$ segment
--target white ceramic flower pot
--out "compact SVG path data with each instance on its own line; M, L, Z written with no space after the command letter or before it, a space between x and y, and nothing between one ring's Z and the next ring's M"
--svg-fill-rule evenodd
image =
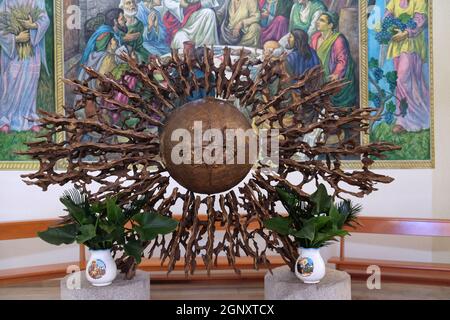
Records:
M115 279L117 275L117 269L116 264L111 254L111 252L108 248L108 250L90 250L90 258L87 264L86 269L86 276L88 280L92 285L97 286L107 286L111 284Z
M307 284L316 284L320 282L325 276L326 272L326 268L325 263L322 257L319 249L308 249L300 248L299 251L300 256L296 263L295 268L295 273L298 278Z

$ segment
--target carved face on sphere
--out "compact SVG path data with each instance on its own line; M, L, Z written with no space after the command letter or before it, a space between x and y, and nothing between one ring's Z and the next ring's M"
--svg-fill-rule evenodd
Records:
M214 194L224 192L238 185L248 174L256 161L257 154L252 154L250 148L252 143L258 142L249 122L241 112L231 104L211 98L204 100L198 100L183 106L172 113L163 129L161 140L161 155L164 164L173 179L190 191L203 194Z

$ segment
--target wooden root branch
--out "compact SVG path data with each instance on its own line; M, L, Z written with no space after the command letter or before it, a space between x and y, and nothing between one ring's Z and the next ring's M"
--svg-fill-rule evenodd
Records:
M352 196L363 197L373 192L377 183L390 183L394 179L371 172L370 167L376 158L383 158L384 153L400 149L389 143L360 144L357 138L369 129L369 124L377 120L373 109L335 108L330 98L347 84L340 81L324 82L321 68L313 68L299 78L289 77L284 70L285 57L265 57L261 60L247 55L243 49L236 62L232 62L230 49L225 47L222 65L215 66L213 49L205 47L179 55L174 51L169 59L152 58L147 64L140 65L128 55L121 57L128 65L128 70L119 80L110 75L103 75L90 68L85 69L90 78L83 82L76 80L64 80L75 89L78 98L74 106L66 109L66 116L40 111L40 122L43 132L38 141L29 143L29 149L22 153L39 162L39 171L23 176L26 183L47 190L49 186L73 183L88 194L91 199L102 200L111 195L116 195L122 205L147 197L146 210L153 210L170 217L178 213L182 215L178 228L170 238L161 237L148 244L147 257L153 257L159 249L162 263L171 273L179 263L183 263L186 276L194 274L199 258L203 259L208 275L214 270L219 256L224 255L232 268L238 273L237 260L244 255L254 259L254 268L270 267L269 252L276 252L293 269L298 254L296 243L290 237L282 237L263 228L264 220L280 215L275 209L278 198L275 187L279 184L288 186L304 198L311 196L304 191L306 184L324 181L333 189L336 197ZM271 175L264 174L264 164L257 168L249 182L239 185L239 197L233 191L217 196L200 196L189 192L181 193L178 188L170 189L171 180L159 158L160 150L159 132L172 110L186 103L192 94L199 91L227 100L238 100L242 110L247 110L255 124L279 129L280 137L279 164ZM119 268L131 278L136 268L134 259L122 256L118 261ZM345 171L341 168L344 159L360 160L362 169ZM292 173L300 174L301 178L296 182L289 178ZM307 143L305 138L316 133L314 143ZM251 78L251 68L259 69L256 78ZM64 162L66 169L58 172L57 165ZM65 136L61 142L54 139L60 132ZM182 202L182 213L173 211ZM96 190L90 188L92 182L101 186ZM130 86L130 78L139 85ZM301 155L303 160L294 159L295 155ZM111 120L111 115L116 116L120 121ZM222 235L217 230L218 226L223 230Z

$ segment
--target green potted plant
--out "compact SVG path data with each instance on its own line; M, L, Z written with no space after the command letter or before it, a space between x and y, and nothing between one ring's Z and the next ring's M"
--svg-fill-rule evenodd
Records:
M320 252L321 248L330 244L338 238L348 236L349 232L344 228L347 226L354 226L358 215L363 208L359 205L353 205L351 201L345 200L339 203L335 203L333 197L328 194L325 186L321 183L316 192L309 197L302 198L294 191L286 187L282 186L277 187L277 192L281 201L288 212L288 216L269 219L264 222L265 227L283 236L290 236L294 238L299 247L299 258L296 263L295 268L296 276L305 283L312 284L320 282L324 277L326 273L325 263Z
M154 239L158 236L173 232L178 225L177 221L154 212L143 212L142 208L146 202L144 198L131 205L122 207L117 204L116 198L109 198L104 201L90 202L87 196L75 189L70 191L66 191L60 199L68 212L68 216L65 216L61 224L38 234L41 239L53 245L57 245L77 243L85 245L89 248L91 255L86 267L86 278L95 286L106 286L111 284L117 276L117 268L111 252L113 247L123 251L125 255L132 256L139 265L145 247L145 243Z

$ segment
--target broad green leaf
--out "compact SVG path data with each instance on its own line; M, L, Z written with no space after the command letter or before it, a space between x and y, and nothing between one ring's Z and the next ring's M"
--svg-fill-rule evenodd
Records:
M118 224L124 222L124 216L122 212L122 209L116 204L116 200L115 198L111 198L106 200L106 204L107 214L108 219L111 223Z
M96 227L93 225L84 225L79 228L79 231L80 233L76 238L77 243L81 244L85 243L90 240L96 237Z
M79 205L75 204L70 198L66 197L60 197L60 202L66 207L69 214L72 218L80 224L85 224L88 218L83 204Z
M116 244L123 245L125 244L125 229L123 226L119 226L114 230L110 233L110 234L114 241L118 243Z
M293 236L299 239L306 239L310 241L313 241L315 237L315 227L314 223L310 220L309 222L305 224L301 230L297 231L294 233L292 233Z
M98 234L93 238L85 242L84 244L88 247L92 249L96 248L101 249L108 249L112 248L113 244L114 243L116 238L113 234L108 234L104 233L102 234Z
M106 209L106 204L103 202L92 203L91 208L92 212L97 213L101 213L105 211Z
M137 226L136 225L133 229L138 233L141 239L142 240L147 241L151 241L158 237L158 233L156 232L150 228L145 228Z
M323 228L328 227L328 225L332 223L332 218L329 216L321 216L313 218L315 226L315 231L316 229L319 233Z
M336 222L340 220L341 215L339 211L335 205L332 205L330 208L329 212L329 216L332 218L333 222Z
M332 205L331 209L330 207L330 212L329 214L332 219L334 225L336 229L341 229L344 225L345 222L347 218L347 216L345 213L343 214L340 213L338 209L335 205Z
M330 235L329 233L318 233L316 236L316 238L314 240L313 246L317 247L321 247L325 245L326 243L334 238L334 235Z
M289 234L291 227L291 222L290 218L286 217L275 217L264 222L264 227L277 233L284 236L290 235Z
M311 200L315 203L316 207L315 206L315 211L317 214L329 212L332 202L332 197L328 195L328 193L326 187L322 184L320 184L317 191L313 194L311 196Z
M143 223L144 219L144 214L142 213L137 213L139 214L135 214L132 218L132 220L136 222L137 224L141 225L145 224Z
M284 207L285 207L289 214L294 214L299 204L299 200L296 194L292 192L290 192L283 188L279 187L276 188L279 197Z
M163 216L157 213L144 213L136 215L139 217L135 220L139 222L139 227L145 230L146 233L151 233L164 235L172 232L176 229L178 225L177 221L168 217Z
M136 240L130 240L124 245L124 249L126 254L135 258L137 264L139 264L141 261L142 254L144 249L140 241Z
M75 242L78 231L78 226L75 224L70 224L59 227L50 228L43 232L39 232L38 235L44 241L53 245L71 244L71 243Z
M119 225L111 223L109 223L106 221L100 221L99 224L99 228L108 233L112 233Z

